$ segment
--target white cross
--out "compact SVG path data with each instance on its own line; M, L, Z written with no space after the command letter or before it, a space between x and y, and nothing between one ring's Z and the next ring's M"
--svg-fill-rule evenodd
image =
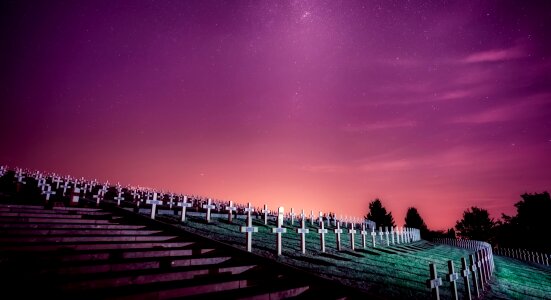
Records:
M46 179L42 178L41 177L38 181L37 187L38 185L39 189L40 187L43 192L46 186Z
M59 189L59 186L61 182L62 181L60 177L55 177L53 181L55 184L56 182L56 190Z
M379 231L380 241L382 245L383 243L383 238L384 232L383 234L382 226L379 227Z
M232 223L232 211L236 211L237 209L237 207L233 205L233 202L231 201L229 201L229 205L225 207L225 210L228 211L228 222Z
M264 215L264 224L267 225L267 218L269 211L267 208L267 206L265 203L263 210L261 211Z
M120 206L120 202L125 199L124 198L122 195L122 191L119 191L117 197L114 198L114 200L117 200L117 205Z
M306 217L305 212L304 214L304 209L302 209L301 212L300 216L301 218L302 219Z
M184 195L183 198L182 202L178 202L177 205L178 206L182 207L182 211L181 222L185 222L186 214L186 208L191 207L193 203L187 202L187 198L188 199L186 195Z
M77 203L79 202L80 192L80 188L75 185L73 188L73 190L71 200L72 203Z
M341 235L343 232L343 231L340 227L340 222L341 221L337 222L337 228L333 230L336 235L336 240L337 250L340 251L341 251Z
M276 233L276 240L277 246L276 244L277 250L277 254L279 257L282 253L282 234L286 232L286 228L282 228L283 223L284 211L284 207L279 207L278 209L277 226L276 228L272 228L272 233Z
M18 183L25 184L27 183L24 180L23 182L24 177L21 172L21 169L19 173L17 176L16 175L18 182Z
M395 240L394 236L395 232L394 233L394 228L395 227L391 226L391 237L393 246L395 244Z
M448 260L448 268L449 272L446 276L446 282L450 282L450 286L453 300L454 299L458 299L457 286L457 282L456 282L459 278L459 274L454 271L454 267L453 262L454 261Z
M385 229L386 241L388 247L390 245L389 238L389 233L388 226L385 226Z
M355 244L354 235L356 232L356 230L354 228L354 224L352 223L351 222L349 231L350 237L350 246L352 250L355 250Z
M309 233L309 228L308 230L305 226L305 220L303 217L301 220L301 228L299 228L297 229L297 233L301 234L301 250L304 255L306 250L305 245L306 241L305 238L307 233Z
M295 225L294 224L294 219L295 215L294 210L292 207L289 215L291 220L291 226Z
M169 209L172 209L172 207L174 203L174 201L173 201L175 198L173 193L171 193L168 198L169 198Z
M252 222L251 213L254 209L252 208L250 202L245 210L247 213L247 226L243 226L241 227L241 231L242 233L246 233L247 243L247 251L250 252L252 251L252 235L254 232L258 232L258 227L254 227L252 226ZM231 200L230 202L230 207L231 205ZM231 210L230 213L231 215Z
M322 221L321 226L321 228L316 231L320 234L320 239L321 251L324 252L325 252L325 242L324 235L328 233L328 230L324 228L324 225Z
M310 216L311 222L312 227L314 223L314 217L313 210L311 210Z
M153 198L152 200L148 200L147 199L146 204L150 204L152 205L151 212L151 219L155 219L156 207L158 205L162 205L163 203L163 202L157 199L157 192L154 192L153 194Z
M98 190L98 194L92 197L96 199L96 205L99 205L100 201L103 200L103 194L102 190Z
M63 187L63 195L65 195L67 190L68 187L69 189L69 183L68 181L64 181L64 183L62 187Z
M366 248L366 235L369 233L365 230L366 228L365 223L363 223L362 226L362 231L361 229L360 233L362 237L362 245L365 250Z
M375 229L373 226L371 234L372 238L372 243L374 249L376 246L376 238L377 232L376 234Z
M55 195L56 193L56 192L51 190L51 186L49 185L47 185L47 189L41 194L45 194L46 196L46 201L49 201L50 199L50 195Z
M321 224L323 223L323 214L320 210L319 215L319 225L321 228Z
M207 223L210 223L211 221L211 209L215 209L216 207L216 206L212 204L212 199L209 198L207 204L202 205L202 208L207 209L206 218Z
M439 289L438 287L442 285L442 281L441 278L437 277L437 275L436 268L434 263L430 263L429 265L430 271L430 277L431 278L426 281L427 285L427 287L431 289L433 294L433 298L436 299L440 299L439 296Z

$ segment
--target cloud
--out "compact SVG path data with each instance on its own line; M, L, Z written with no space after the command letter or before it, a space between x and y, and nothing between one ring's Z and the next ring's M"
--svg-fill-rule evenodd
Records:
M362 132L379 130L399 128L403 128L412 127L416 126L416 122L409 120L387 120L383 121L376 121L368 123L367 122L356 124L348 124L341 128L347 132Z
M540 107L551 103L551 94L546 93L531 96L524 99L521 99L517 102L487 109L483 111L471 113L454 118L449 123L466 124L482 124L511 121L528 117L532 117L542 111Z
M460 62L464 63L477 63L492 62L505 61L523 57L524 55L523 51L518 47L511 47L513 48L500 49L496 49L485 51L478 52L471 54L465 58Z

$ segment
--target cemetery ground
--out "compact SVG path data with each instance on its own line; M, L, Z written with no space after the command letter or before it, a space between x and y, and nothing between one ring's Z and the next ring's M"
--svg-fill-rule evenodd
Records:
M252 253L246 252L245 233L240 232L240 228L246 224L244 215L235 216L230 223L226 214L213 213L211 223L205 222L205 211L188 210L186 221L182 223L178 214L182 208L169 209L165 205L159 206L155 220L150 219L151 206L143 205L139 210L130 202L123 201L120 208L116 200L103 200L97 208L95 199L80 199L79 207L85 207L78 214L91 214L83 219L96 222L117 222L126 226L141 226L139 230L162 229L161 233L154 233L150 236L176 236L169 242L180 243L190 237L204 239L194 244L191 250L192 259L217 260L218 250L205 255L196 253L207 248L226 249L224 253L230 253L237 266L231 265L232 268L242 268L242 275L233 275L241 279L265 281L273 275L281 273L292 279L286 283L282 296L293 296L285 293L289 287L296 292L306 281L314 284L311 278L319 278L317 292L297 293L301 298L336 299L341 297L338 291L334 294L327 292L342 288L343 294L355 298L392 299L429 299L431 294L426 284L429 274L429 263L435 263L438 275L443 281L440 291L441 299L451 299L450 284L446 282L447 260L453 260L456 272L461 270L461 258L473 253L467 249L432 243L424 240L408 243L386 245L381 243L378 234L373 248L370 234L366 236L367 246L364 250L359 229L355 237L355 249L351 250L349 230L344 230L341 239L342 250L338 251L332 225L325 236L326 251L321 253L317 222L306 222L306 226L310 231L306 236L306 254L301 253L300 235L295 231L301 225L296 219L292 226L288 219L283 223L288 232L282 235L283 250L281 256L276 255L276 235L272 233L272 228L276 227L275 219L271 218L265 226L263 216L253 216L253 226L258 227L258 232L254 232L252 238ZM486 299L551 299L551 267L523 262L510 258L495 255L495 274L480 296ZM56 281L58 277L37 281L13 282L4 268L0 286L13 292L31 292L41 296L41 288L47 291L47 284ZM31 210L39 210L44 201L43 197L20 198L0 196L2 221L23 217L5 207L6 203L36 205ZM54 263L43 259L75 254L62 249L52 254L49 250L29 257L19 265L9 265L24 274L34 263L53 267ZM10 230L3 226L0 230L0 238L5 239L0 245L0 262L4 263L9 260L4 249L12 247L11 238L18 239L17 235L5 234ZM144 275L145 270L126 270L129 282ZM130 284L123 290L127 293L143 291L143 285ZM89 294L79 294L80 298L98 299L102 292L91 290ZM465 288L462 278L457 281L459 295L462 300ZM263 266L261 271L245 268L250 264ZM94 278L85 273L83 279L89 278L102 282L103 278ZM237 298L236 294L223 294L226 299ZM102 218L103 211L116 217ZM117 276L116 272L108 271L106 276ZM86 209L103 209L95 214ZM94 256L86 264L96 264ZM47 247L59 247L56 241ZM55 211L45 207L45 214ZM181 250L188 250L187 246L181 246ZM146 250L155 252L156 247ZM117 280L115 284L126 284ZM72 278L60 277L66 281ZM13 287L5 283L14 283Z
M277 226L275 220L269 220L268 225L264 225L263 216L253 217L253 226L258 227L258 232L253 234L252 254L272 259L284 264L299 268L326 278L340 282L379 297L391 299L426 299L430 297L430 292L426 285L426 281L429 277L429 263L435 263L439 277L444 281L448 270L447 261L452 260L458 273L461 267L461 258L473 253L466 249L432 243L423 240L407 244L381 245L377 236L377 247L372 247L371 236L367 235L367 248L363 249L360 233L355 236L355 251L350 249L350 235L343 233L341 237L342 251L337 251L335 236L331 226L325 237L326 253L320 252L320 239L317 233L318 225L306 222L309 232L306 242L306 254L301 254L300 236L295 230L300 227L300 222L296 221L292 227L287 219L284 226L288 230L283 236L283 252L281 256L275 255L276 236L270 230ZM481 294L484 299L551 299L551 267L523 262L503 256L494 256L496 270L490 284ZM240 232L239 228L246 225L245 218L234 218L230 224L224 214L214 218L213 222L207 224L202 213L192 213L182 225L178 215L157 215L157 219L190 232L228 244L234 247L246 250L245 234ZM448 282L439 288L442 299L452 299ZM465 287L461 278L457 281L460 298L464 295ZM148 215L147 209L142 214Z

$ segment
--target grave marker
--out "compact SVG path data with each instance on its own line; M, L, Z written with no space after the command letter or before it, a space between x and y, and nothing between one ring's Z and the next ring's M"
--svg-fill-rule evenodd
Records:
M56 183L56 190L59 189L59 186L61 182L62 181L60 177L55 176L53 180L51 181L54 183Z
M71 196L71 204L73 204L74 205L79 203L80 193L81 192L80 188L75 185L73 188L73 190Z
M250 252L252 251L252 235L254 232L258 232L258 227L254 227L252 226L252 222L251 213L254 209L252 208L250 203L248 203L248 205L246 209L247 213L247 226L243 226L241 227L241 231L242 233L246 233L247 245L247 251ZM230 207L231 205L231 200L230 202ZM230 213L231 215L231 210Z
M470 256L469 254L470 268L471 274L472 276L473 288L477 299L478 298L480 297L480 293L478 285L477 272L477 266L472 253Z
M368 233L366 230L366 228L365 223L362 223L362 229L360 233L362 237L362 243L363 249L364 249L368 248L366 246L366 237Z
M157 192L154 192L153 194L153 198L152 200L148 200L147 199L146 204L150 204L152 205L151 212L151 219L155 219L156 210L156 206L158 205L162 205L163 203L163 202L157 199Z
M216 206L212 204L212 200L213 199L209 198L207 204L202 205L203 210L204 209L207 209L206 218L207 223L210 223L211 221L211 209L215 209L216 207Z
M311 210L310 216L311 222L311 226L315 225L314 224L314 217L313 210Z
M120 206L121 201L124 200L124 196L123 198L122 193L123 195L122 190L120 190L117 195L117 196L113 199L117 201L117 205Z
M382 226L379 227L379 233L381 246L383 243L383 237L384 233L382 229Z
M337 224L337 228L333 230L336 236L336 242L337 250L339 251L343 250L341 248L341 235L343 231L340 227L340 221L338 221Z
M309 228L308 230L305 226L305 219L304 216L301 220L301 228L299 228L297 229L297 233L301 234L301 250L302 254L306 254L305 253L306 247L305 249L306 242L305 238L307 233L309 233Z
M328 233L328 230L324 228L324 224L322 222L321 227L317 232L320 234L320 239L321 251L324 252L325 252L325 242L324 235Z
M388 226L385 226L385 229L386 241L388 247L390 244L389 237L389 233Z
M391 238L393 246L395 243L395 239L394 234L395 234L394 229L393 225L392 227L391 225Z
M182 209L181 222L185 222L186 214L186 208L191 207L193 203L187 202L187 197L188 196L184 195L182 201L177 203L177 206L182 207Z
M469 280L469 271L466 260L463 256L461 259L462 268L461 271L461 276L462 276L464 280L464 284L465 298L469 300L471 300L471 296Z
M295 225L294 224L294 219L295 215L294 210L292 207L291 210L289 214L289 216L291 220L291 226Z
M376 238L377 232L376 234L375 229L373 226L371 234L372 238L372 245L374 249L376 246Z
M456 282L459 278L459 274L454 271L454 267L453 262L452 260L448 260L448 269L449 273L447 274L446 275L446 281L450 282L450 286L452 297L454 300L458 300L457 286L457 282Z
M267 225L267 218L269 211L267 208L267 206L265 203L263 210L261 211L264 215L264 225Z
M231 223L232 223L232 212L237 210L237 207L233 205L233 202L231 201L229 201L229 205L225 207L225 210L228 211L228 222Z
M103 200L103 194L102 190L98 190L98 194L93 196L94 199L96 199L96 205L99 206L101 200Z
M282 228L284 215L284 207L279 207L278 209L277 226L276 228L272 228L272 233L276 233L276 242L277 254L279 257L282 253L282 234L286 232L286 228Z
M354 228L354 223L350 223L349 236L350 234L350 246L352 250L355 250L355 242L354 235L356 232L356 230Z
M45 198L46 201L49 201L51 195L55 195L56 193L56 192L51 190L51 186L48 184L46 189L42 194L46 195Z
M169 209L172 209L174 202L175 197L173 193L171 193L168 198L169 198Z
M432 293L433 299L439 300L440 299L439 290L439 286L441 286L442 282L441 278L437 277L437 273L435 264L430 262L429 266L430 272L430 279L427 280L427 287L430 288Z

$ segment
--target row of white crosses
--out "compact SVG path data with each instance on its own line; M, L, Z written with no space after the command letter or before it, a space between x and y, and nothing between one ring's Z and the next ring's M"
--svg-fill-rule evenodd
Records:
M529 251L525 249L511 248L497 248L492 251L497 255L506 256L525 261L541 264L548 266L550 262L549 259L548 254L533 251Z
M471 292L468 275L472 276L473 293L476 298L480 298L480 293L485 290L485 286L491 279L495 268L493 260L493 255L491 246L487 242L449 239L435 239L434 242L475 250L474 254L469 254L469 260L470 266L468 266L465 258L461 258L462 269L460 273L455 273L452 261L448 261L448 269L449 273L446 276L445 281L450 283L450 288L453 299L458 299L457 285L456 281L461 277L463 278L465 287L465 299L471 299ZM431 289L432 295L434 299L440 299L439 288L442 284L442 278L437 277L436 267L434 263L429 264L430 272L430 278L427 282L427 287Z

